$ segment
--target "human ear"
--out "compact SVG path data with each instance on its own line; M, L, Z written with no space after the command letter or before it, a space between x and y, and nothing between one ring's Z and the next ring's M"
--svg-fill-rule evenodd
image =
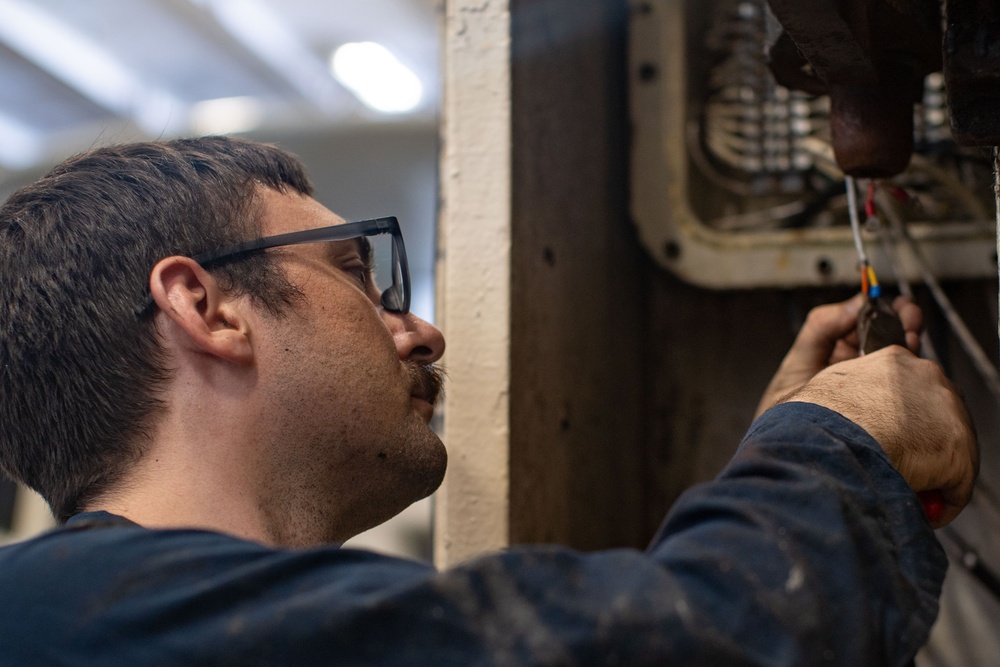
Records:
M160 260L153 268L150 275L150 291L159 310L175 324L180 337L180 344L193 351L211 355L238 364L249 364L254 356L248 335L247 320L235 300L221 290L215 278L190 257L172 256Z

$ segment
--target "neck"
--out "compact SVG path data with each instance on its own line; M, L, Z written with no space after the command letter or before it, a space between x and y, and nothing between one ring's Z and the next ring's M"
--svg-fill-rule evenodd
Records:
M326 528L338 523L316 498L298 497L307 494L298 471L286 461L272 461L278 434L272 432L249 396L235 397L231 403L191 393L173 404L159 420L152 440L143 448L143 455L122 482L89 504L85 509L110 511L148 528L190 528L217 531L275 547L308 546L347 539Z
M241 463L229 466L199 464L160 443L156 443L145 454L141 462L135 466L126 480L103 496L96 499L88 509L101 509L120 515L148 528L191 528L212 530L267 544L277 545L278 541L263 512L255 511L259 504L249 489Z

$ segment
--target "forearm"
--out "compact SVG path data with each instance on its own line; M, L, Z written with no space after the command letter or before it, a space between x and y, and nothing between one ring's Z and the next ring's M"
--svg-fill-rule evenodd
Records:
M811 405L789 403L757 421L733 461L715 482L692 489L677 502L646 555L626 550L586 554L555 548L522 548L484 558L439 575L426 593L449 602L451 628L461 628L451 646L468 656L489 656L486 662L601 664L612 655L622 664L839 665L904 665L924 642L934 618L946 560L911 491L868 434L831 411Z
M834 664L904 664L924 641L937 612L937 600L946 565L944 554L923 517L916 497L867 433L836 414L814 405L788 404L774 409L754 425L731 463L714 483L693 489L676 503L651 551L697 595L687 602L700 616L718 616L735 598L743 601L742 611L730 623L730 631L744 648L758 647L762 654L779 655L805 651L786 664L809 664L832 658Z

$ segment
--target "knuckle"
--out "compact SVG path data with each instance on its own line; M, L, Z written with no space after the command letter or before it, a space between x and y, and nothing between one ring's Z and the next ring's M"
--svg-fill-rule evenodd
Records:
M942 384L951 385L939 364L931 360L914 357L914 361L916 366L922 373Z
M886 355L894 358L898 360L899 359L904 357L904 348L898 345L891 345L886 348Z

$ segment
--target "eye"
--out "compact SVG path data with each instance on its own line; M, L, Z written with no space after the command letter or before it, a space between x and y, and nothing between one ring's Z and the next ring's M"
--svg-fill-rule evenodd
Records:
M369 281L369 272L368 268L362 265L358 265L345 268L344 270L353 278L362 289L365 289Z
M342 272L348 276L366 295L371 289L374 282L373 273L373 256L370 252L366 252L366 247L356 239L346 241L330 242L327 247L328 260L334 270Z

